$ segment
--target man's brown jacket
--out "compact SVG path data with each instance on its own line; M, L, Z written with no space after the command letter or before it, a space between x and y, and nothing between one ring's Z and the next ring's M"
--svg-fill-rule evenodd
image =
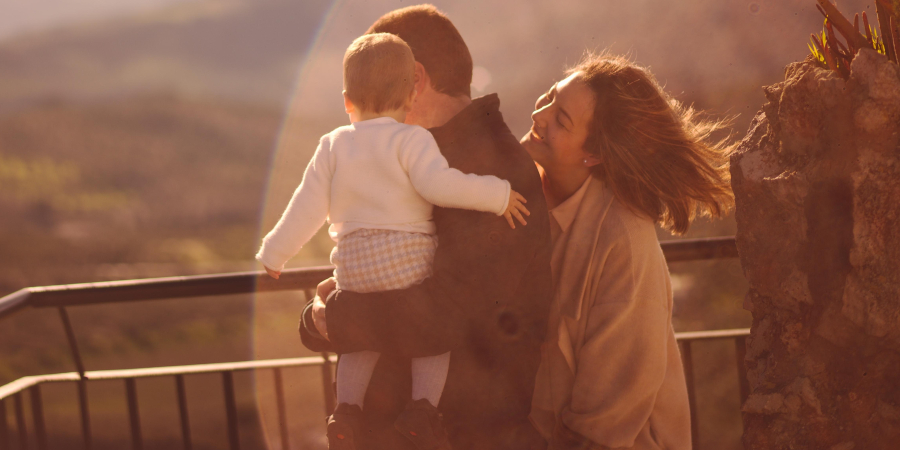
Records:
M363 294L346 291L335 292L327 301L326 316L331 342L321 339L312 323L310 305L305 309L300 329L303 344L312 350L345 353L367 349L383 353L369 385L364 403L365 431L360 438L360 450L402 450L415 448L393 428L393 422L411 397L410 358L451 352L450 372L439 406L454 449L541 449L546 445L528 419L552 293L549 218L537 168L502 119L496 94L477 99L443 126L430 129L450 166L470 174L493 175L510 181L512 188L527 198L528 224L511 229L504 219L493 214L459 209L434 208L434 216L439 242L435 257L433 276L407 289Z

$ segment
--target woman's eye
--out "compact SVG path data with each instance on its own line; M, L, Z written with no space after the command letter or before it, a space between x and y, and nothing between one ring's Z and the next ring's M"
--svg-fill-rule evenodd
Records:
M564 123L563 123L559 117L558 115L556 119L557 122L562 128L567 129L567 128Z

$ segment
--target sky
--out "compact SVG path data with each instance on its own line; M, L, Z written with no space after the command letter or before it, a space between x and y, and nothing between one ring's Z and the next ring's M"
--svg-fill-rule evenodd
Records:
M163 7L176 3L198 2L194 0L1 0L0 5L0 40L27 33L41 32L46 29L70 24L111 18L116 16L129 15Z

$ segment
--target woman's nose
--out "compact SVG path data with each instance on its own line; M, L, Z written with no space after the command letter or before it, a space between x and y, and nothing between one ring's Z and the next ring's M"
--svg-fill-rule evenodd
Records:
M545 106L533 111L533 112L531 116L532 119L536 124L543 119L545 111L546 111L547 107Z

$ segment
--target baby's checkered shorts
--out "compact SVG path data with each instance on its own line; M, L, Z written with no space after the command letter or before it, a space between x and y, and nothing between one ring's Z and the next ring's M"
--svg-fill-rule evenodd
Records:
M340 239L331 254L331 262L336 266L334 274L339 288L362 293L398 289L404 288L419 282L430 276L432 272L432 265L438 237L428 234L376 229L361 229L345 236Z

